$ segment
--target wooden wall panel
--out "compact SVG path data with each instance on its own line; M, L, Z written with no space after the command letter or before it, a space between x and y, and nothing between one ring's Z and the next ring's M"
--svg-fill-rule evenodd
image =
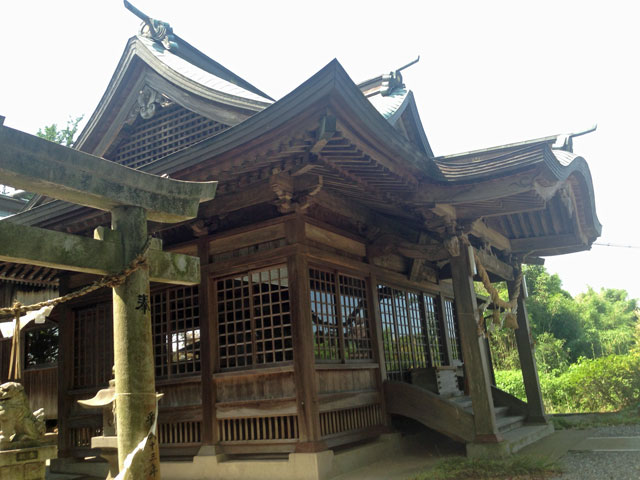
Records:
M23 376L23 384L29 400L31 410L34 411L40 408L44 408L46 419L56 419L58 414L58 400L57 396L58 388L58 370L57 365L45 368L31 369L25 370Z
M181 407L193 405L201 405L202 401L202 390L200 381L195 382L161 385L156 385L156 390L159 392L164 393L164 397L160 400L159 404L160 408Z
M377 366L371 368L349 369L321 369L317 370L317 376L319 387L319 394L350 392L368 390L377 390L377 384L376 377L378 374Z
M290 398L295 397L295 388L292 368L291 371L280 372L276 373L261 373L255 370L250 374L242 373L244 374L231 376L227 375L215 375L216 395L217 402L225 402L256 401L283 398Z

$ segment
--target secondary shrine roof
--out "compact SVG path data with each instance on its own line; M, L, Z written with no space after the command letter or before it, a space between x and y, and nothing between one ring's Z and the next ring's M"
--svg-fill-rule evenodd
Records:
M230 72L216 62L206 70L182 57L160 46L151 39L139 35L135 38L142 46L146 47L148 51L165 65L177 73L209 89L229 95L267 104L272 103L273 99ZM183 49L187 48L185 43L182 39L179 47ZM207 65L213 61L199 52L201 57L207 58ZM202 67L206 66L203 61Z

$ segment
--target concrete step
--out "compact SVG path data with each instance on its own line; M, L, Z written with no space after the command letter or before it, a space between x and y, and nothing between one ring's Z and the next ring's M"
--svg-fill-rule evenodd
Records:
M461 408L462 408L471 412L472 406L472 402L470 397L468 396L460 396L456 397L453 397L449 399L452 402L456 404Z
M496 419L507 416L508 415L509 407L504 406L498 407L494 407L494 408Z
M518 428L522 426L526 417L522 416L504 416L496 419L496 423L500 432L505 433Z
M503 433L503 438L509 445L509 449L512 454L527 446L553 433L554 429L553 424L550 423L545 425L524 425L520 427Z

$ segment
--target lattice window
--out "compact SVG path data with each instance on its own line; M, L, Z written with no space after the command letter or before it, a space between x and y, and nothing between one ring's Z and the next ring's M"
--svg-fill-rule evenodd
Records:
M75 448L91 448L91 438L95 436L101 436L103 432L102 427L94 427L86 426L84 427L77 427L69 429L70 441L70 445Z
M441 366L444 361L443 337L439 327L434 297L424 293L416 293L397 289L383 285L378 285L378 294L383 333L383 350L388 379L398 381L409 381L410 369L423 368L429 366Z
M158 439L161 445L182 445L197 444L201 443L201 421L183 421L185 422L161 423L158 424Z
M150 119L146 121L139 117L126 133L126 137L118 144L114 152L107 154L107 158L132 168L136 168L168 155L214 135L227 128L227 125L213 121L186 109L176 104L172 104L161 109Z
M216 280L216 289L220 368L223 369L273 364L293 360L293 347L291 329L288 274L286 266L281 266Z
M73 384L74 388L100 386L108 383L108 380L112 378L113 358L113 339L112 306L109 302L84 308L76 309L74 317L74 347Z
M461 347L460 340L458 323L455 312L455 308L453 300L447 299L444 302L444 315L450 340L451 350L451 356L452 360L458 360L462 361Z
M366 281L360 278L339 274L341 316L344 335L344 358L347 360L369 360L373 358L367 301L366 288Z
M366 290L366 283L364 279L335 272L312 268L309 270L311 310L314 334L314 346L315 356L317 360L338 361L371 360L373 356Z
M383 329L383 340L385 363L388 378L397 381L409 381L409 370L415 368L423 368L427 366L427 357L426 353L428 348L424 331L421 299L419 295L385 286L381 284L378 288L378 293Z
M285 415L281 416L258 417L238 418L227 418L218 420L218 429L220 443L243 442L269 441L278 440L295 440L299 438L298 423L298 417L295 415Z
M351 431L374 427L383 423L380 405L376 404L340 410L329 411L320 413L321 436L325 437Z
M427 294L423 294L423 299L424 307L430 358L433 366L441 366L446 364L445 353L443 342L443 338L438 318L436 306L436 298Z
M310 287L311 305L314 334L314 342L315 358L322 360L340 360L340 330L338 322L338 314L336 306L335 283L335 274L331 272L327 272L310 268Z
M151 310L156 378L169 378L182 375L194 374L200 372L200 335L198 286L194 287L178 287L152 293Z
M25 332L25 368L34 368L56 364L58 359L59 347L59 332L58 327L54 324L45 324L45 325L30 329Z

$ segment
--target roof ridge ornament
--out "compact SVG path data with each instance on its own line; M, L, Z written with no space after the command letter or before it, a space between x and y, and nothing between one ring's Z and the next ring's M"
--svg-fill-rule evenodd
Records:
M386 74L382 75L382 83L380 92L382 96L388 96L392 94L397 88L404 88L405 86L402 76L401 71L415 64L420 60L420 55L416 59L397 69L393 72Z
M174 51L178 49L178 45L175 41L173 30L169 23L154 19L145 14L134 6L129 1L124 0L124 6L130 11L144 22L140 29L140 35L149 38L162 45L167 50Z
M573 153L573 138L587 134L592 132L597 129L597 124L594 124L593 126L583 131L580 131L575 133L561 134L556 137L556 139L551 148L555 150L564 150Z

